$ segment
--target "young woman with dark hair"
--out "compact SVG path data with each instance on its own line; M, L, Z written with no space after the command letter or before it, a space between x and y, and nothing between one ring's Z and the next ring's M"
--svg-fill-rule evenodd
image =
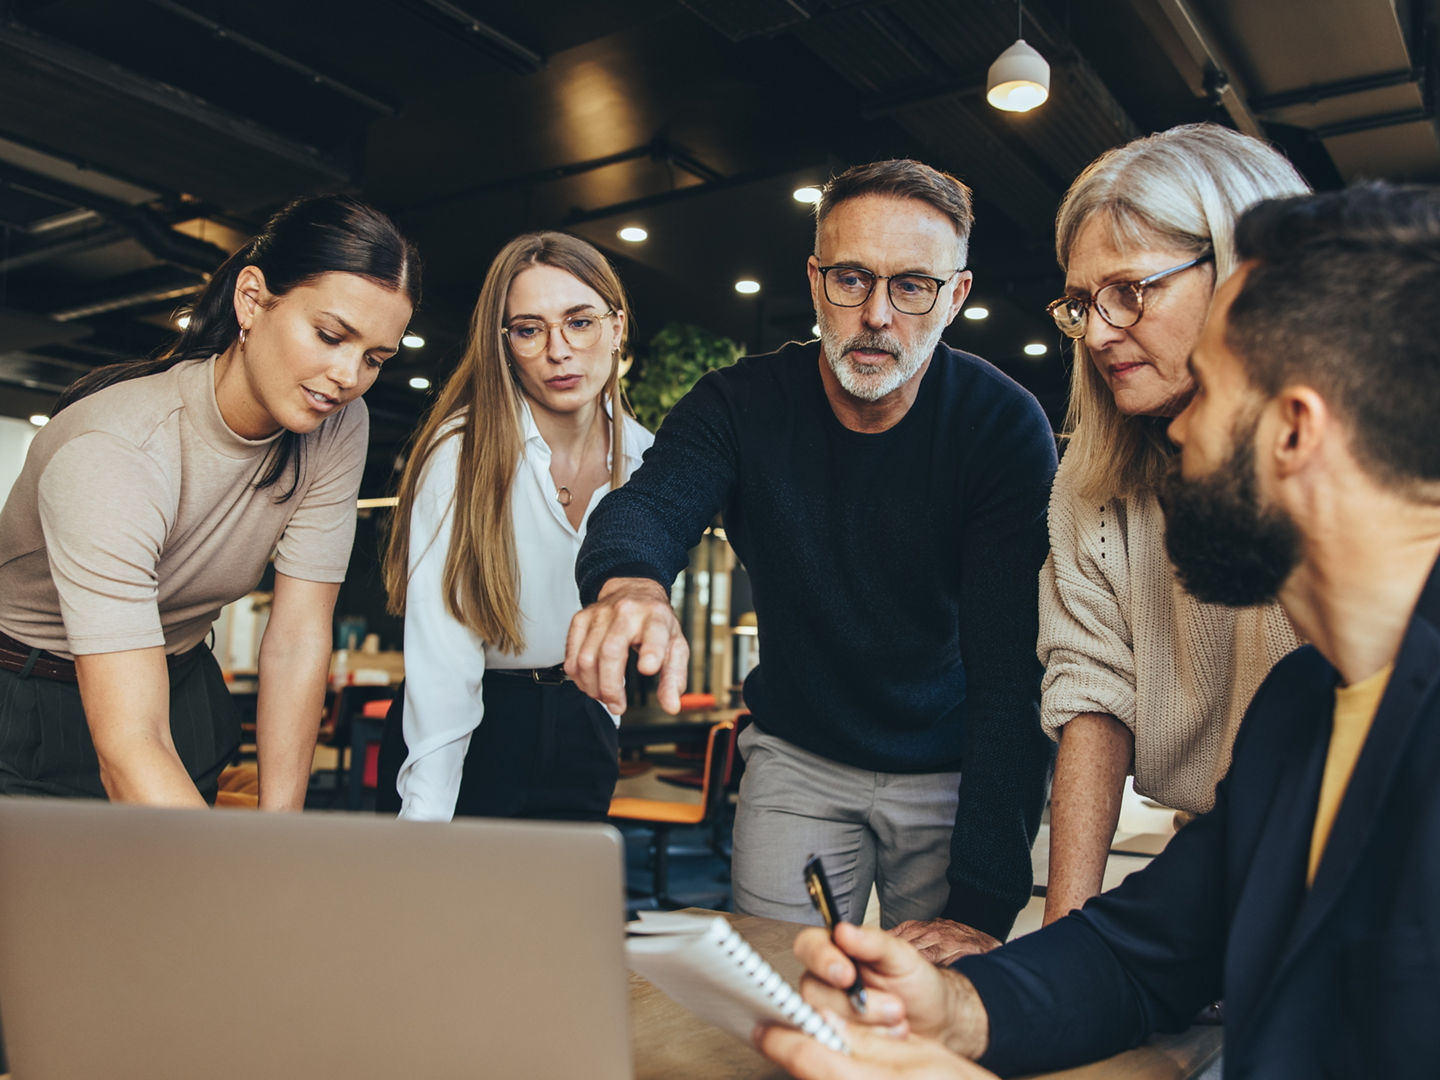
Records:
M521 235L500 251L488 272L473 314L469 347L419 431L405 471L384 568L392 610L405 615L406 680L402 708L392 708L382 755L378 807L411 818L448 820L454 815L585 819L605 817L618 773L617 721L566 678L561 665L569 622L580 606L573 567L591 511L605 493L624 483L653 439L623 408L618 369L628 330L628 305L619 278L599 250L562 232Z
M261 646L258 733L261 807L297 809L303 804L328 666L333 604L348 561L369 430L362 394L398 347L420 293L417 253L387 217L348 196L297 199L274 216L260 235L222 264L203 291L179 340L158 358L99 369L71 386L34 442L0 517L0 794L90 797L163 805L202 805L215 799L217 778L239 743L238 720L205 639L221 607L255 588L273 551L276 570L272 614Z

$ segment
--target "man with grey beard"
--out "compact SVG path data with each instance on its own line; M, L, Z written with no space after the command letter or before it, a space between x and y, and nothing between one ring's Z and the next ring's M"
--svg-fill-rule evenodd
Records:
M1039 821L1051 751L1038 723L1037 573L1046 552L1045 508L1056 455L1047 419L1029 394L985 361L940 343L969 292L970 192L960 181L915 161L888 161L852 168L829 182L817 207L816 245L807 267L821 338L710 373L671 411L637 474L595 509L576 567L584 607L571 624L565 671L591 696L622 712L626 660L636 647L640 672L659 675L660 704L676 712L689 652L666 591L717 511L752 581L763 660L744 685L753 721L738 740L746 763L735 824L733 876L736 911L795 921L816 921L801 874L808 855L822 857L844 918L860 921L873 885L879 890L882 924L921 944L945 943L954 951L982 951L1004 938L1031 891L1030 849Z

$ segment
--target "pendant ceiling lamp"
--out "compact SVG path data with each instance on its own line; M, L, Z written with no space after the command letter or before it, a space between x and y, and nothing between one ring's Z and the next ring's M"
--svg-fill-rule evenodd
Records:
M1049 96L1050 68L1043 56L1018 36L1016 41L999 56L988 70L986 101L997 109L1013 112L1026 112L1044 103ZM1023 4L1020 4L1018 32L1023 34Z

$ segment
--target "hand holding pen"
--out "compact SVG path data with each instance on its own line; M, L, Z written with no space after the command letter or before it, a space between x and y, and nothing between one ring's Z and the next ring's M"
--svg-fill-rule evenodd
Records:
M833 943L836 925L841 921L835 901L819 857L811 854L804 867L804 879L812 903L819 912ZM866 990L857 964L855 980L846 992L849 1002L856 1013L863 1016L866 1012L867 1002Z

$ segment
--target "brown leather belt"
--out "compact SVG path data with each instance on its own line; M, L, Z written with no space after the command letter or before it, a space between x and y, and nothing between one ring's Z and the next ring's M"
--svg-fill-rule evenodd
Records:
M77 680L74 662L47 651L35 648L0 632L0 669L16 672L23 677L35 677L75 684ZM204 647L203 643L183 653L165 656L167 664L171 669L183 666L195 657L199 649Z

